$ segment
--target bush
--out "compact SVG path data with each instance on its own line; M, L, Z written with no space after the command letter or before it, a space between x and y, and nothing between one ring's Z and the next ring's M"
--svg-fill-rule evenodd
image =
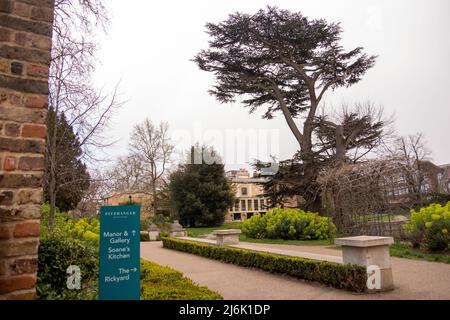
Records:
M264 215L257 214L242 223L242 230L245 235L250 238L261 239L265 238L274 239L297 240L324 240L334 236L336 228L329 218L320 216L316 213L310 212L306 212L302 210L274 208L270 210Z
M68 237L63 237L57 234L51 234L41 238L39 247L38 256L37 291L37 299L96 299L97 295L98 257L98 246ZM71 265L76 265L80 268L82 279L82 290L71 290L67 289L67 268Z
M48 204L44 204L41 208L41 236L38 254L37 291L37 299L97 299L98 287L98 265L100 224L98 219L90 217L74 220L69 215L62 213L57 209L55 213L54 224L54 229L52 233L48 233L47 228L50 208ZM71 290L67 289L67 268L71 265L77 265L80 269L82 278L81 280L82 290Z
M435 221L431 227L427 231L425 236L427 249L432 252L441 252L447 250L449 245L450 239L449 233L450 229L450 219L445 220L441 219L442 220Z
M146 218L141 218L140 221L140 231L148 231L148 229L151 224L151 223L150 219Z
M140 231L140 239L141 243L143 241L150 241L148 231Z
M444 206L434 203L426 207L422 207L419 211L411 210L411 220L404 225L404 229L407 239L411 242L414 247L419 247L420 245L424 245L431 251L443 251L447 249L450 241L450 236L448 232L450 231L450 201Z
M182 273L167 267L164 267L151 262L147 261L141 259L140 265L141 273L141 300L218 300L223 298L219 294L210 290L206 287L197 285L187 278L183 277Z
M345 289L357 292L362 292L366 290L366 286L367 276L365 267L354 265L343 265L336 263L312 260L295 257L277 255L260 252L228 247L213 245L191 241L171 238L163 238L163 246L167 248L187 252L241 266L258 268L266 271L285 274L306 280L319 282L336 288Z
M99 218L93 217L86 217L78 219L74 219L65 213L61 213L57 207L56 210L54 220L54 230L51 234L57 234L63 237L69 237L81 240L99 242L100 226ZM50 207L48 203L44 203L41 208L41 236L46 236L48 233L47 228L50 211Z

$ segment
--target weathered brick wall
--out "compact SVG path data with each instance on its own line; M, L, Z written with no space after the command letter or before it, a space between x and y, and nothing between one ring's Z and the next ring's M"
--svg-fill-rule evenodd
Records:
M0 0L0 299L31 299L35 297L35 289L39 235L40 206L42 201L42 183L46 129L45 119L48 102L48 74L50 59L53 7L53 0Z

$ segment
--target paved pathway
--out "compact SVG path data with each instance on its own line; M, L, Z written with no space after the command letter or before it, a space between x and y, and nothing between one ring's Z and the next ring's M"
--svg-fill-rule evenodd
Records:
M178 270L198 284L206 286L218 292L226 299L315 299L450 299L450 265L446 264L397 258L392 258L392 264L395 286L395 290L389 292L372 294L356 294L342 290L333 289L317 283L308 282L282 275L272 274L260 270L241 267L186 253L163 248L161 242L141 242L141 257ZM322 246L299 246L267 244L241 243L256 248L268 248L280 250L289 250L295 252L305 252L322 255L340 256L340 251Z

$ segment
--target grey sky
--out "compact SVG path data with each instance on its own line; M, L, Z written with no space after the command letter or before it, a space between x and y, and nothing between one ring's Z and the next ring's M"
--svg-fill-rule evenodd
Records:
M110 134L121 141L111 150L113 155L125 155L130 131L135 124L148 117L157 122L167 120L175 137L184 136L196 140L203 135L225 137L227 131L239 135L238 129L258 130L262 134L270 133L277 143L273 150L283 159L292 156L297 149L297 144L281 115L270 121L261 119L262 112L249 115L246 109L237 104L231 105L222 105L206 92L213 83L213 75L200 71L190 59L201 49L207 48L208 37L205 33L204 23L222 21L231 13L237 11L253 13L267 5L275 5L281 8L301 12L310 18L324 18L330 21L341 22L343 30L343 45L347 50L362 45L367 53L379 55L376 65L367 74L361 82L348 89L341 89L327 94L326 105L337 107L344 103L363 102L369 100L378 105L384 106L386 113L395 115L397 132L401 134L424 133L436 164L450 163L450 145L448 141L450 114L450 91L448 78L450 69L450 21L448 17L450 2L446 0L418 1L405 0L375 1L348 0L258 1L229 0L161 1L114 0L105 2L111 12L112 21L107 35L100 37L99 65L94 78L98 85L112 84L121 78L121 91L129 101L117 115ZM178 142L178 149L187 148L189 144L186 140ZM229 161L229 167L240 167L240 159L234 163ZM250 150L247 161L257 154ZM269 151L259 150L258 156Z

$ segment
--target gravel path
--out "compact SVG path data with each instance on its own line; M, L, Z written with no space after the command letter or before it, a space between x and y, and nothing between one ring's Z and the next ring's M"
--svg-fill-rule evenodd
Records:
M307 300L314 299L450 299L450 265L446 264L398 258L392 258L392 264L395 287L394 291L372 294L355 294L346 291L330 288L320 284L305 281L282 275L272 274L262 271L228 264L191 254L163 248L161 242L141 242L141 257L178 270L198 284L206 286L222 295L224 299L280 299L284 300L293 299ZM257 249L272 248L278 250L328 255L337 257L341 255L340 251L325 246L301 246L266 244L244 243Z

